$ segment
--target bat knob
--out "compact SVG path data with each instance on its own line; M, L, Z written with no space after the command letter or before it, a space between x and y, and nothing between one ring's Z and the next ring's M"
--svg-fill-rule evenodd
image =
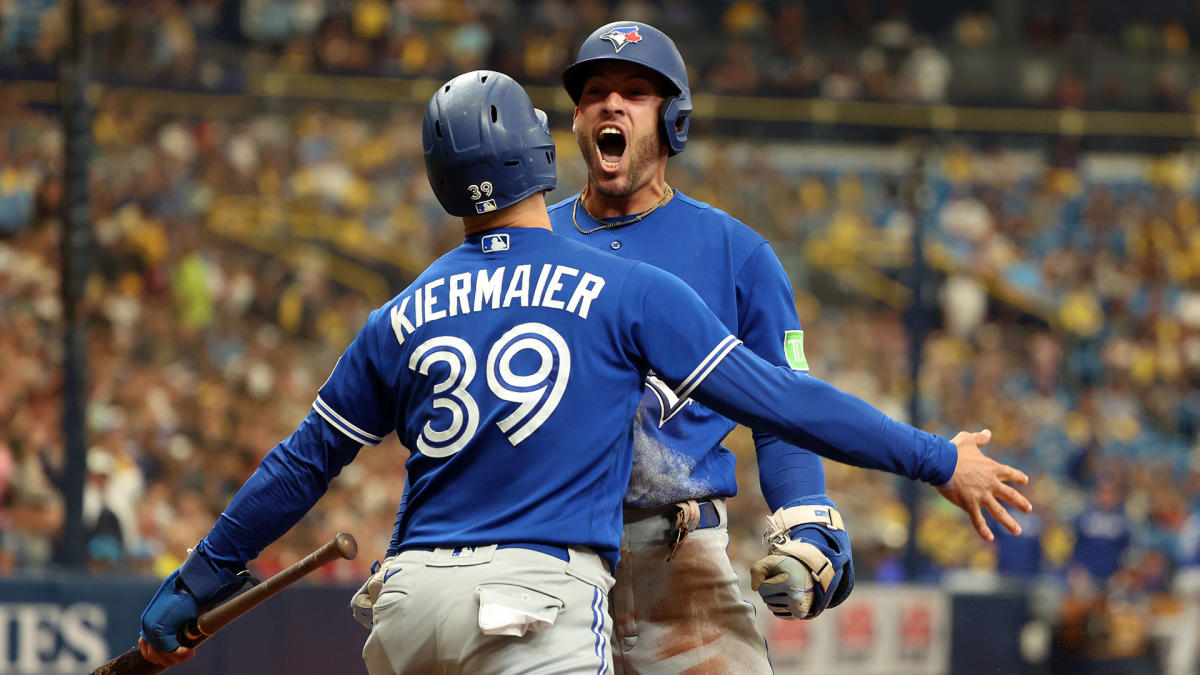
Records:
M355 538L351 534L345 533L340 533L335 536L335 545L338 552L343 559L352 560L357 556L358 548Z

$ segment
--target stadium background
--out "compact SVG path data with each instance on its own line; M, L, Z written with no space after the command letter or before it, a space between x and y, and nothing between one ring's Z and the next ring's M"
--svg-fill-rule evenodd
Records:
M619 17L647 20L674 37L689 65L696 108L689 147L669 163L668 182L735 215L770 239L792 277L813 373L939 434L988 426L996 433L991 453L1028 471L1036 511L1025 536L983 545L954 508L889 476L827 464L829 491L848 518L863 609L848 606L810 624L766 623L782 669L807 663L806 672L867 672L885 653L881 615L907 617L889 650L945 652L905 666L912 672L972 672L985 655L1000 672L1165 672L1197 630L1187 580L1196 564L1200 382L1200 206L1197 202L1200 14L1191 2L1052 2L662 2L284 0L86 2L86 42L72 43L68 5L46 0L0 0L0 598L0 672L69 672L84 659L63 634L21 651L31 629L4 605L100 589L141 577L150 591L206 530L256 462L305 415L315 391L365 316L461 236L425 186L417 129L425 100L437 84L464 70L488 66L514 75L550 113L560 151L558 200L578 190L585 178L569 131L570 103L556 78L592 28ZM309 516L256 563L265 577L343 529L358 536L366 560L335 565L319 574L324 584L356 585L390 533L406 454L394 439L359 456ZM80 536L68 537L70 511L64 326L74 314L85 334L86 464ZM762 511L747 433L729 439L743 461L730 552L741 570L758 555ZM70 182L71 129L86 129L87 184ZM62 260L72 257L82 277L76 311L64 307ZM139 603L105 621L131 645ZM67 69L71 44L83 44L84 69ZM64 223L79 223L87 236L62 244ZM312 621L342 624L350 615L321 611ZM911 592L924 610L889 605ZM74 544L87 571L68 571Z

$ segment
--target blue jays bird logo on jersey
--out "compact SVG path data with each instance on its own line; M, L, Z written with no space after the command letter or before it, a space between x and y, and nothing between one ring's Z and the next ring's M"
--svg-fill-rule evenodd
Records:
M623 48L628 45L640 42L643 38L640 34L637 26L631 26L627 27L618 27L601 36L600 39L609 41L613 44L615 52L619 52Z
M658 425L659 429L686 406L694 401L689 398L680 399L669 385L663 381L651 371L644 380L644 386L655 395L658 400L660 407Z

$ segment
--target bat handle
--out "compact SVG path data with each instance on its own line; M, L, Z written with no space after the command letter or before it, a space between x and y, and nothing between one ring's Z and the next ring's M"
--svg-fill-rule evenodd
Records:
M357 556L357 543L351 534L340 533L330 541L295 564L223 604L204 613L187 623L177 636L179 643L187 647L194 647L235 619L284 588L317 568L339 558L352 559ZM162 672L165 668L144 660L137 646L94 671L91 675L150 675Z
M198 619L191 619L177 635L177 639L180 645L187 647L194 647L210 636L201 631L198 623Z

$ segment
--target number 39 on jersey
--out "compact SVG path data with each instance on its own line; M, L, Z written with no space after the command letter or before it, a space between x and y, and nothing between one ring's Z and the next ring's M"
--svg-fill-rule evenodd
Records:
M559 404L570 377L571 353L565 340L556 330L542 323L531 322L517 325L506 332L487 349L485 369L489 391L501 400L518 404L514 411L496 424L514 447L540 428ZM442 429L434 429L432 421L427 421L417 439L418 451L430 457L446 457L461 451L479 430L480 406L467 389L477 374L477 356L466 340L451 336L439 336L427 340L414 349L408 363L409 369L428 377L433 363L444 362L449 367L445 377L434 383L432 408L448 410L451 414L450 424ZM521 374L513 371L513 360L526 351L536 357L536 366L531 373Z

